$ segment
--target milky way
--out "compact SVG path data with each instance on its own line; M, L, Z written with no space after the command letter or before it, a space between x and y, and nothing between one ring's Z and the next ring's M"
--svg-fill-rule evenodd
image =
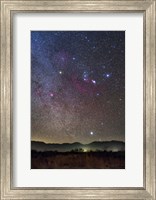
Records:
M94 141L118 140L125 141L125 31L32 31L31 34L31 134L32 140L41 141L48 143L80 142L87 143Z

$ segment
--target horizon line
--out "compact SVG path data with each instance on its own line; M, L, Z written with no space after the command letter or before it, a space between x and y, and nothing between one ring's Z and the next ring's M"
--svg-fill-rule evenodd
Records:
M41 142L45 144L68 144L79 143L84 145L89 144L95 142L113 142L111 141L121 142L125 143L125 141L119 140L107 140L103 141L105 140L101 141L97 141L97 140L87 143L76 142L68 143L70 142L58 143L47 143L43 141L39 141L31 140L31 142Z

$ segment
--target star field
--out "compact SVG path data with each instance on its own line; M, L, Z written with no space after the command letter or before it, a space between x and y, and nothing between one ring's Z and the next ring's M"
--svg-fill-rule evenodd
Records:
M31 134L32 140L41 141L48 143L56 143L75 142L88 143L94 141L121 140L125 140L125 31L32 31L31 34Z

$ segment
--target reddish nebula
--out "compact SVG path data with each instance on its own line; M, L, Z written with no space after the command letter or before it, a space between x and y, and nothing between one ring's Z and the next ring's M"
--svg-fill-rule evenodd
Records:
M86 95L90 95L91 96L97 93L98 89L98 86L97 85L93 83L91 78L87 78L87 80L83 80L82 78L82 80L78 79L78 78L75 73L72 77L73 84L75 88L79 91L79 93Z

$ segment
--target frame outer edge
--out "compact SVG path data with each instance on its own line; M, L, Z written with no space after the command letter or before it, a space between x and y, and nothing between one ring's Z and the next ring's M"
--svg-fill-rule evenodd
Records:
M10 137L11 133L10 128L10 113L11 115L10 105L11 101L10 96L10 67L10 29L6 27L10 27L10 19L9 14L10 16L10 12L7 8L7 5L3 2L1 2L1 198L6 200L6 196L9 192L10 188L10 176L7 175L10 174L10 150L11 152L10 145Z
M156 5L154 0L151 5L146 11L146 188L152 198L150 199L155 200L156 198L156 177L155 166L156 164L155 159L156 153L155 126L156 115L154 114L156 113L155 108L155 98L156 100L155 93L155 84L156 86L155 71L156 68L155 63L156 43L155 36L156 38L155 23L155 15Z
M5 125L4 127L5 119L5 101L4 103L5 96L5 92L4 94L5 88L5 67L4 69L5 63L5 51L2 51L3 48L4 50L5 44L5 28L4 21L5 11L3 2L1 2L1 150L0 154L1 152L1 198L3 198L5 191L4 193L5 187L5 163L4 165L5 157L3 152L4 150L3 144L6 141L5 140L3 137L4 135Z
M154 1L151 7L151 19L152 17L151 25L152 23L151 30L151 58L152 76L151 90L152 92L152 112L151 129L152 133L153 143L151 143L153 147L153 152L152 157L153 155L152 170L152 177L153 177L151 185L152 185L151 194L154 200L155 198L156 200L156 128L155 124L156 120L156 84L156 19L156 2Z
M10 55L10 29L8 30L9 25L10 27L10 9L15 7L18 8L18 2L21 4L19 7L20 9L23 2L28 4L32 1L15 1L10 1L0 0L1 4L1 72L1 99L0 103L1 123L1 167L1 199L52 199L100 199L142 199L155 200L155 194L156 190L155 185L156 181L155 174L155 110L155 44L155 8L156 10L155 0L143 1L144 5L141 7L146 9L146 34L148 34L146 38L146 66L148 66L146 69L146 97L147 119L146 123L147 131L146 139L147 143L146 160L146 186L145 190L109 190L90 190L84 189L84 191L80 189L76 190L68 189L70 190L63 190L64 192L62 195L61 190L48 190L48 191L41 189L42 190L23 189L11 190L10 187L11 180L9 175L10 173L10 155L11 151L10 146L10 134L12 134L10 125L10 112L11 114L10 105L11 95L10 91L11 87L11 83L10 80L11 76ZM141 4L142 0L139 0L137 6ZM47 4L39 5L48 7L48 1ZM97 1L93 1L95 6ZM117 4L115 9L119 7ZM13 6L15 2L16 6ZM128 7L125 11L128 11ZM36 5L38 2L36 0ZM122 1L117 1L124 3ZM127 7L125 5L123 8ZM112 8L112 5L109 7ZM34 4L32 7L34 8ZM137 8L135 11L137 12Z

